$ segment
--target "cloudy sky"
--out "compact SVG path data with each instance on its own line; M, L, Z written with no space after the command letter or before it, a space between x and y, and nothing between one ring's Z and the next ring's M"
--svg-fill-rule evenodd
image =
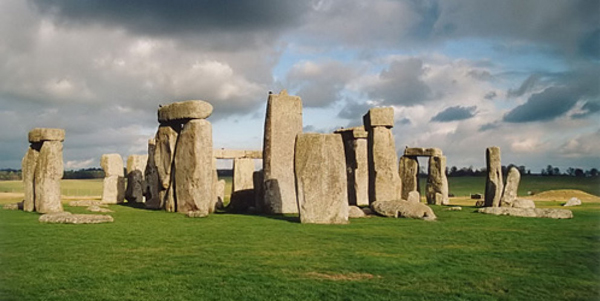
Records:
M560 167L600 168L600 1L497 0L427 1L344 0L286 1L276 0L250 1L221 1L1 0L0 11L0 168L18 168L28 145L26 132L35 127L57 127L67 129L64 154L66 169L97 167L102 153L142 154L157 128L156 113L159 104L202 98L215 106L211 118L216 148L261 149L267 94L284 89L303 98L305 131L330 132L337 128L359 125L363 114L373 106L392 106L395 110L394 134L398 151L407 146L440 147L448 157L448 166L484 167L485 147L496 145L502 148L503 164L525 165L535 173L549 164Z

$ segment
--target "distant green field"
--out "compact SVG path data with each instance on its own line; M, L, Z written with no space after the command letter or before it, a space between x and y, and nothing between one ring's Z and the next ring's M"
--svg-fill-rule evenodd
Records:
M523 176L519 188L519 195L524 196L530 191L536 193L543 191L558 189L578 189L595 195L600 197L600 177L590 178L581 178L561 176L550 177L534 176ZM93 179L91 180L62 180L61 185L61 190L64 196L100 196L102 192L102 179ZM448 177L450 193L456 196L468 196L473 193L483 193L485 188L485 177ZM0 181L0 192L23 192L23 187L21 181ZM231 177L221 177L227 182L225 192L227 199L231 191ZM420 182L422 195L426 185L426 179L421 177Z

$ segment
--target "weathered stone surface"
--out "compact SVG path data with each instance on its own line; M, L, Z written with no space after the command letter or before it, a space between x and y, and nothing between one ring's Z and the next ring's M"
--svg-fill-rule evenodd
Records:
M500 148L494 146L486 149L486 163L487 173L484 203L486 207L497 207L500 205L500 201L504 187L502 174Z
M404 156L414 156L412 157L421 156L425 156L429 157L434 156L438 156L438 157L443 155L442 150L438 148L411 148L407 147L404 152Z
M74 207L84 207L97 206L101 206L102 204L102 202L101 201L93 200L78 200L74 201L70 201L68 204L69 206Z
M428 204L442 205L446 205L449 203L448 194L448 185L447 178L445 173L446 167L446 157L444 156L439 157L435 156L429 158L428 176L427 180L426 191L426 198Z
M517 198L517 191L519 186L520 178L521 178L519 170L515 166L511 166L507 174L506 184L504 190L500 203L500 207L511 207L513 203Z
M394 200L392 201L377 201L371 204L371 209L378 214L387 217L399 217L420 219L429 220L433 220L438 219L434 213L431 208L426 205L422 203L410 202L402 200Z
M446 211L462 211L462 207L458 206L452 206L454 207L450 207L443 209Z
M263 170L259 170L261 171L255 171L253 174L253 180L255 196L255 207L258 212L264 212L265 205L264 182L264 174Z
M377 201L382 201L401 200L402 184L398 172L398 166L394 139L391 130L384 127L374 127L369 130L369 197L370 203Z
M575 197L573 197L567 201L563 206L578 206L582 205L582 201L579 199Z
M263 150L236 150L218 149L214 149L213 152L215 158L220 159L234 159L238 158L259 159L263 158Z
M190 211L198 211L209 214L214 208L213 179L212 165L213 161L212 125L207 121L203 119L194 119L185 124L179 136L175 157L175 177L176 207L178 212L186 213Z
M224 209L225 191L226 181L224 180L219 180L217 181L216 190L216 195L217 199L215 207L217 209Z
M349 206L348 215L349 218L362 218L366 217L366 215L363 210L359 207L355 206Z
M125 192L125 181L124 177L115 175L113 176L105 177L103 180L103 184L102 203L109 204L115 204L124 202Z
M186 214L187 217L194 218L201 218L208 217L209 213L205 211L188 211Z
M250 207L255 207L255 199L253 175L255 167L254 164L254 159L242 158L235 158L233 164L233 172L232 191L229 208L234 211L245 211Z
M115 212L107 208L101 207L97 205L93 205L86 208L87 211L96 212L106 213Z
M28 133L28 139L30 143L36 143L46 141L57 141L62 142L65 138L65 129L45 128L35 128Z
M400 158L399 163L399 174L402 184L402 190L401 199L408 200L409 193L413 191L419 192L419 183L418 179L419 165L417 158L404 155Z
M30 212L35 211L35 188L34 184L35 176L35 172L39 155L39 151L33 147L39 147L42 145L35 145L30 147L27 152L22 161L22 174L24 190L23 210Z
M222 207L223 206L218 206L218 202L217 187L219 179L218 180L217 164L217 160L214 156L214 152L213 154L212 165L212 199L211 197L212 203L209 208L209 213L214 213L217 209L221 209Z
M196 119L204 119L208 117L212 114L213 108L210 103L200 100L187 100L189 101L176 102L160 107L158 111L158 120L160 124L174 122L184 123L189 120Z
M515 201L511 203L511 206L515 208L535 208L535 204L532 200L526 199L516 199Z
M148 159L148 155L129 155L127 162L127 186L125 194L125 198L130 202L139 203L144 203L144 189L146 185L145 183L144 176L146 166Z
M349 204L360 206L369 204L368 193L369 174L368 163L368 142L367 140L368 134L362 126L352 128L336 130L335 133L340 134L343 140L344 145L348 183L347 184L348 196Z
M417 191L411 191L408 195L407 199L405 199L409 202L413 202L420 203L420 193Z
M19 202L17 203L13 203L5 204L3 205L3 209L8 210L19 210L23 209L23 202Z
M362 210L364 212L366 216L373 215L373 212L370 207L363 207Z
M155 159L155 155L156 143L155 139L149 139L148 144L148 156L145 170L144 174L145 182L145 207L149 209L162 209L161 207L160 190L161 186Z
M155 148L154 158L157 169L160 184L159 191L159 197L160 201L159 208L164 208L171 213L175 211L174 187L172 190L171 188L175 150L178 136L181 129L179 125L161 125L158 129L155 138L156 147Z
M113 222L113 218L109 215L93 214L73 214L69 212L58 212L56 213L52 213L44 214L39 217L39 222L44 223L49 223L72 224L93 224Z
M61 141L45 141L41 146L35 172L35 211L42 213L59 212L63 211L61 200L60 181L63 175L63 146Z
M566 219L573 218L572 211L564 209L552 209L530 208L522 208L500 207L487 207L478 209L478 213L482 213L496 215L503 215L523 217L549 218L558 219Z
M377 108L371 108L366 115L363 116L363 120L365 128L368 129L372 127L377 127L379 126L388 128L392 128L394 125L394 111L392 107L379 107Z
M335 134L314 134L301 134L297 135L294 167L299 211L301 223L338 224L348 223L348 203L346 169L343 144L340 136Z
M105 177L113 176L117 176L124 177L124 166L123 161L121 155L117 154L104 154L101 156L101 160L100 164L105 173Z
M268 99L265 123L263 153L263 164L265 187L265 210L269 212L278 214L285 213L298 213L298 207L296 202L296 198L294 176L294 149L296 136L302 132L303 125L302 120L302 102L300 97L288 95L284 89L280 94L270 94Z

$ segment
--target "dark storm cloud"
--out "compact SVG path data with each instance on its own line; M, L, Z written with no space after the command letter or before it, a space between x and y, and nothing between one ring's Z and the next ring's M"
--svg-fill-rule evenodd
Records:
M368 88L367 92L369 97L382 100L384 104L391 105L398 105L411 106L419 104L431 98L432 94L430 87L426 84L422 78L425 72L422 59L410 58L404 60L392 62L387 69L382 71L379 76L379 82Z
M598 112L600 112L600 99L595 99L597 100L592 100L585 103L581 108L583 112L574 114L572 117L576 119L586 118L587 117Z
M528 92L533 88L534 88L537 83L540 79L541 76L538 74L532 74L521 84L519 88L515 89L509 89L508 93L507 94L508 97L518 97L523 95Z
M337 117L349 120L362 120L362 116L367 113L369 109L374 106L363 102L349 101L348 102L345 107L338 113Z
M476 106L465 107L459 106L452 106L454 107L449 107L444 110L440 112L431 119L431 121L440 122L448 122L468 119L473 117L475 114Z
M305 1L284 1L274 0L252 1L217 0L198 0L194 1L186 0L169 1L157 0L127 1L113 0L31 0L43 14L48 14L57 17L59 22L82 24L98 24L122 27L133 32L152 35L195 33L202 31L236 31L249 32L257 30L269 30L286 28L297 24L309 6Z
M527 102L513 109L503 117L504 122L516 123L551 120L564 114L574 106L578 100L569 89L565 87L550 87L539 93L534 94L529 98Z

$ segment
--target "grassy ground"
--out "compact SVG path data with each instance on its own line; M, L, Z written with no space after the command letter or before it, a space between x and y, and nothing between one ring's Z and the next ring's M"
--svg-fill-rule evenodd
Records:
M145 210L116 205L110 206L115 223L95 225L54 225L37 223L38 214L0 209L0 300L318 300L400 300L405 299L458 300L599 300L600 290L600 202L589 202L572 209L576 218L568 220L532 219L476 214L473 207L464 207L463 211L445 211L444 207L432 206L439 219L435 222L383 218L353 219L349 225L302 225L295 217L216 214L204 219L189 219L180 214ZM561 202L537 202L538 207L558 207ZM65 206L66 211L83 214L84 209Z

